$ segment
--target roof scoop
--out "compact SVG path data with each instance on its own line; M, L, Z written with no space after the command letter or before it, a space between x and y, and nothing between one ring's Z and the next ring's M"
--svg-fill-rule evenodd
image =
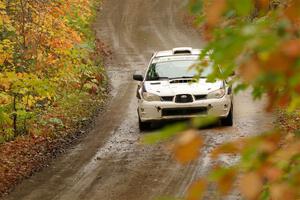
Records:
M178 47L180 48L175 48L172 50L173 54L173 55L180 54L192 54L192 50L194 50L190 47Z

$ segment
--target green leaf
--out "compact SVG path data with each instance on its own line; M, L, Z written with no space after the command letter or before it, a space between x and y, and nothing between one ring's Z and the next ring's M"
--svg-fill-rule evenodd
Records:
M235 169L233 168L219 167L221 168L218 168L213 171L212 172L209 176L209 179L212 181L217 181L221 178L225 176L225 175L229 173L233 170Z
M153 144L167 140L181 132L187 129L188 127L187 123L176 123L178 124L170 125L164 128L160 131L149 134L143 137L143 143L149 144Z
M239 84L234 88L234 93L237 93L241 91L245 91L249 86L247 84L243 83Z
M242 0L244 1L238 0L230 0L230 2L235 10L236 10L237 15L242 16L248 16L253 9L254 8L253 1L251 0Z
M203 0L195 0L191 3L190 4L190 10L193 14L197 14L197 13L201 12L201 11L203 7Z
M210 125L215 124L217 122L218 118L214 116L208 116L206 117L198 117L193 119L192 122L192 126L197 128L201 128L206 127Z
M259 200L269 200L270 198L270 193L268 189L268 186L264 186L264 188L261 194L260 195Z

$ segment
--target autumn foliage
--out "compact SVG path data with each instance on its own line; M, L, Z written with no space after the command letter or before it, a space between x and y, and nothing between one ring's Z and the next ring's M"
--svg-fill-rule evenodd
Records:
M264 95L268 96L269 102L266 111L281 109L281 112L293 112L294 122L299 116L298 110L300 106L300 25L300 1L296 0L272 0L247 0L243 1L231 0L191 0L191 7L197 22L201 24L203 37L208 41L204 53L211 52L211 57L216 66L221 66L224 72L221 74L216 70L209 79L227 79L233 71L237 71L239 75L232 82L236 92L250 87L254 98L260 98ZM219 146L211 154L211 159L217 159L222 155L241 155L240 162L232 166L217 166L206 181L201 180L191 187L192 194L188 194L187 199L201 199L204 193L205 181L215 183L221 195L226 195L232 191L235 183L239 185L239 190L245 199L271 199L275 200L288 199L300 199L300 193L299 189L300 183L299 159L300 151L299 126L295 125L286 129L281 121L273 130L252 138L246 138ZM200 192L195 192L197 185ZM193 194L198 194L195 198Z
M95 43L90 24L94 13L94 0L57 0L51 1L29 0L0 0L0 142L12 140L17 136L27 134L36 135L43 134L48 136L53 128L65 126L64 121L66 111L73 105L71 101L78 101L82 98L89 98L100 93L103 89L105 81L102 68L96 54L94 53Z

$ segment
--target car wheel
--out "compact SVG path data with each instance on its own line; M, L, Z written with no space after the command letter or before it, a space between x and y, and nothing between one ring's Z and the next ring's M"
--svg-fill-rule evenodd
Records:
M139 117L139 127L140 131L145 131L149 130L151 126L151 122L142 122Z
M221 124L224 126L233 126L233 106L231 106L231 109L227 117L226 118L222 118L221 120Z

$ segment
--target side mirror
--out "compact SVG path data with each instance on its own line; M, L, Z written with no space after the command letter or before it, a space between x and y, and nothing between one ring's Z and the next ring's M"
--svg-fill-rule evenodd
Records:
M232 87L229 87L228 90L228 95L231 95L232 93Z
M143 81L144 79L143 75L138 74L134 74L133 76L133 80L139 81Z

